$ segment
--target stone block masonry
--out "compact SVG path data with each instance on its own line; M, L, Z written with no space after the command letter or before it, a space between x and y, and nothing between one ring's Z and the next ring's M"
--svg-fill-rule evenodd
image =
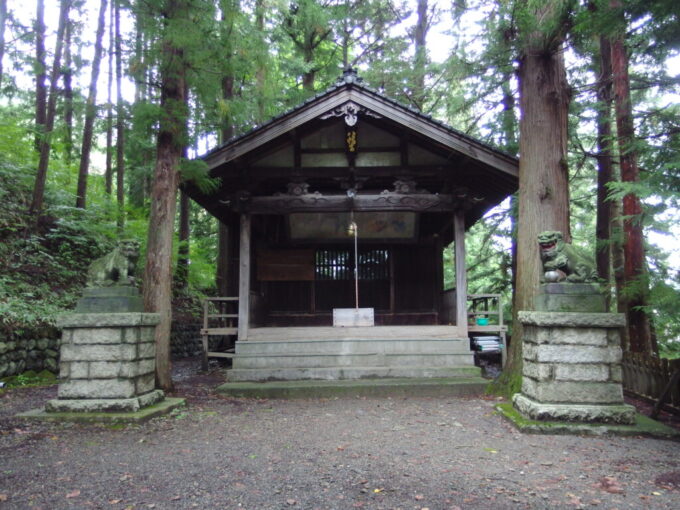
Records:
M621 380L621 362L620 329L626 324L623 314L601 313L538 311L519 312L518 318L523 325L523 372L522 391L513 398L514 405L523 414L533 419L559 421L597 422L629 424L634 422L634 409L624 404Z
M14 332L8 333L0 332L0 377L14 376L22 373L27 370L39 371L46 370L56 373L58 369L58 363L60 339L59 331L51 326L41 328L25 328L20 332Z
M88 412L101 411L134 411L163 399L163 393L154 389L155 352L154 331L160 315L134 312L126 313L78 313L62 317L58 324L63 328L60 365L60 382L57 399L47 403L46 411L63 411Z

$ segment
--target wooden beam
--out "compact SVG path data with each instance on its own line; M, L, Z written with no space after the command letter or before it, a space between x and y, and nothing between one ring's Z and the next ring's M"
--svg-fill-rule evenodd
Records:
M247 340L250 315L249 307L251 268L251 218L249 214L242 214L240 220L240 246L239 269L239 299L238 312L239 316L238 327L238 341L243 341Z
M352 199L344 195L317 195L313 194L297 196L284 195L271 197L256 197L250 198L245 201L231 200L235 207L253 214L285 214L295 212L346 212L352 210L359 212L364 211L402 211L425 212L441 212L452 211L454 207L461 206L456 199L450 195L420 194L390 194L375 195L357 195Z
M455 261L456 293L456 325L459 330L464 331L466 336L468 331L467 316L467 282L465 256L465 217L463 211L456 211L453 217Z

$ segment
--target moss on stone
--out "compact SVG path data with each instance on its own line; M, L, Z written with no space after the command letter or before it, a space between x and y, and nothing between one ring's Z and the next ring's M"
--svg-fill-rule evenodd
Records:
M599 436L604 435L635 436L645 436L658 438L680 440L680 431L674 429L638 413L636 415L636 423L632 425L622 425L599 423L582 423L558 421L547 421L533 420L525 417L516 410L511 403L496 404L497 411L523 433L546 434L558 434L591 435Z

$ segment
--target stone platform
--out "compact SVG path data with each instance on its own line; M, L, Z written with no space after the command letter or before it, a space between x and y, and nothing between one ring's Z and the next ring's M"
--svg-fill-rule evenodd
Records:
M57 398L46 403L46 412L136 412L142 408L156 404L165 398L163 392L155 389L155 353L154 332L159 319L158 314L129 312L125 313L74 313L61 318L58 323L63 329L60 366L60 377L62 381L59 385Z
M635 409L623 401L620 336L620 328L626 324L623 314L603 313L522 311L517 317L523 325L523 377L521 393L513 397L513 405L523 416L536 420L550 420L591 423L633 424L635 420Z

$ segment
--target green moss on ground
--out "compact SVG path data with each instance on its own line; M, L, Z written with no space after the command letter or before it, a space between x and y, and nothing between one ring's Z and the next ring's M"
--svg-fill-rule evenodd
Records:
M30 370L17 375L5 377L0 380L5 383L5 389L21 387L49 386L57 383L57 376L53 373L47 370L37 372Z

